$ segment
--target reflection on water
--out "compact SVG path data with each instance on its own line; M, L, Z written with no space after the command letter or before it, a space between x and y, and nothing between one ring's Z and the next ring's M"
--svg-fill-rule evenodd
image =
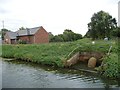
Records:
M64 69L58 69L51 67L42 66L38 64L29 63L20 61L3 61L2 64L2 87L5 88L95 88L112 87L118 87L118 84L116 80L109 81L102 79L99 77L95 75L88 73L87 73L80 71L78 72L74 70ZM1 64L1 60L0 62Z

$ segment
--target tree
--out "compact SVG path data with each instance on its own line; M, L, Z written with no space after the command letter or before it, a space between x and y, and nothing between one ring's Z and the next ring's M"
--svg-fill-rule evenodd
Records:
M4 40L4 36L8 30L9 32L10 30L4 28L0 30L2 31L0 33L2 37L2 40Z
M103 11L99 11L99 12L93 14L93 16L91 18L91 22L88 23L88 31L85 36L88 36L92 38L93 39L102 39L106 37L110 38L111 36L112 29L113 30L118 27L117 26L116 20L114 17L113 19L111 15L109 15L109 13Z
M75 33L71 30L67 29L65 29L63 33L64 42L65 41L74 41L82 38L82 35L80 34Z
M25 30L27 28L21 27L20 26L19 30Z
M80 34L74 33L74 40L73 38L74 41L80 39L82 39L82 35Z
M51 42L63 42L74 41L82 38L82 35L80 34L75 33L71 30L67 29L65 29L63 33L64 34L59 34L54 36L53 34L49 33L50 41Z
M120 39L120 27L118 27L112 31L111 34L113 37L119 37Z
M63 33L63 37L65 41L73 41L74 36L74 32L72 30L66 29L65 29Z
M55 35L51 40L51 42L63 42L63 37L62 39L59 35Z
M49 40L51 43L54 36L51 31L50 33L49 31Z

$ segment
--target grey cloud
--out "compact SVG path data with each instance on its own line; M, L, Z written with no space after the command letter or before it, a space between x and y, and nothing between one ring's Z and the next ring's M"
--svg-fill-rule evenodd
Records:
M13 0L0 0L0 4L4 4L12 1Z
M0 0L0 14L4 14L10 12L4 8L6 8L8 3L14 0Z
M9 12L9 11L6 10L0 7L0 14L5 14Z

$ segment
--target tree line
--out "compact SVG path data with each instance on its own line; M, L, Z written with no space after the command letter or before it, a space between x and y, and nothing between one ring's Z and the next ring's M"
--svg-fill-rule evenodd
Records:
M64 34L53 35L50 31L49 35L50 39L49 37L50 40L48 41L53 42L63 42L74 41L80 39L82 39L82 35L77 33L75 33L71 30L69 29L65 29L63 33Z

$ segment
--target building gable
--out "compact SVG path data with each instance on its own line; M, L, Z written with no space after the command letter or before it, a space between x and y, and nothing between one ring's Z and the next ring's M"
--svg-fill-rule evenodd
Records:
M42 27L35 33L34 38L34 42L37 43L49 43L49 35L47 31Z

